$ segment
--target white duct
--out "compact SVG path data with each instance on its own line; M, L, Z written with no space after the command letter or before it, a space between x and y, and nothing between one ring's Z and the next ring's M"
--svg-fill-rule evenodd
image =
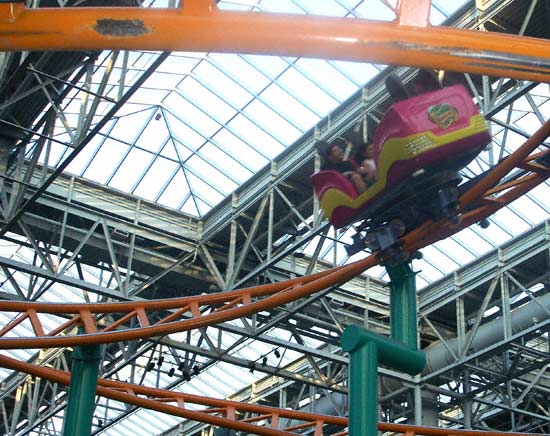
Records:
M512 335L535 325L545 320L550 319L550 293L548 293L512 311L510 315L511 330ZM431 345L425 349L427 361L423 374L426 374L440 369L455 362L455 358L448 348L456 355L460 354L460 344L458 338L454 338L446 341L447 348L444 344L439 341ZM480 326L476 334L471 343L471 348L475 352L482 350L487 347L502 341L505 337L504 331L503 318L500 317L490 322Z

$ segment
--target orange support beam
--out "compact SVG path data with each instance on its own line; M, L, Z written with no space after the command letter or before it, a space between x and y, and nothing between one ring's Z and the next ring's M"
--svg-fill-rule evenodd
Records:
M249 12L220 11L211 0L188 0L185 7L176 9L142 8L45 8L29 9L20 3L0 4L0 50L9 51L34 50L95 50L106 49L231 52L338 59L427 68L435 68L541 82L550 82L550 41L500 33L428 26L426 20L430 1L394 0L397 13L397 22L386 22L358 19Z
M315 427L316 434L322 434L320 431L324 425L347 427L348 423L347 418L335 416L308 413L253 404L249 404L147 387L112 380L98 379L97 393L107 398L183 418L212 425L226 427L252 434L271 436L286 436L300 434L292 430ZM436 436L536 436L534 434L435 428L386 423L378 423L379 431L413 436L417 435ZM22 372L60 384L68 385L70 380L70 372L63 371L22 362L0 354L0 367ZM291 427L280 428L281 417L287 422L302 422ZM253 423L261 420L268 421L267 426L260 426ZM192 404L199 407L195 410L186 409L185 404ZM346 435L347 431L342 431L337 435ZM244 416L250 417L244 420Z

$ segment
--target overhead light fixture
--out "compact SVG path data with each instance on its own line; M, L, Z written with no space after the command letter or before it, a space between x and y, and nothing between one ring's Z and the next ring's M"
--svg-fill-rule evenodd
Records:
M191 374L189 368L185 367L181 370L182 372L182 377L185 379L183 380L190 381L191 379Z

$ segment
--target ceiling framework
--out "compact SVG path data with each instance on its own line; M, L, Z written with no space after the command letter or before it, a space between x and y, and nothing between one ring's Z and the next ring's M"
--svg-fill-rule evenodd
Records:
M207 293L282 280L329 268L329 259L339 265L349 260L342 253L345 236L324 226L306 180L315 167L312 131L200 220L62 172L85 144L97 136L102 122L108 122L140 83L120 87L121 98L113 102L103 96L104 88L84 90L90 100L78 112L79 131L69 130L68 152L53 171L37 163L58 138L52 136L52 122L64 123L66 107L59 103L76 91L75 84L100 62L119 62L123 59L86 53L74 55L32 52L12 77L31 76L35 82L13 79L16 89L2 88L4 102L1 107L5 167L11 168L2 181L3 244L16 248L17 256L1 256L3 300L130 301ZM382 369L382 418L402 422L439 422L450 426L550 433L547 401L549 390L549 307L547 303L550 265L549 222L422 291L419 302L422 344L438 347L449 361L413 380ZM203 387L221 361L232 365L239 376L263 372L271 377L242 390L233 398L243 402L257 401L283 408L327 407L327 413L346 414L344 397L347 361L338 348L338 335L347 323L360 323L380 332L388 331L388 292L381 280L363 277L305 300L257 316L173 338L110 344L106 349L103 377L167 389L178 388L194 381ZM16 373L6 374L0 399L0 434L59 434L66 396L62 386ZM538 106L546 103L534 83L492 79L488 77L448 74L446 80L467 83L500 136L475 162L482 169L492 165L505 154L509 135L530 136L513 121L514 103L522 98L532 106L524 112L543 122ZM368 103L358 94L317 128L326 138L348 133L366 113L383 113L389 102L380 76L368 85ZM457 27L492 26L515 33L536 32L527 16L519 24L512 12L519 2L485 2L485 10L468 10L457 18ZM128 406L103 399L96 410L94 434L101 434L147 414ZM17 354L24 360L69 370L70 354L65 349ZM511 311L526 302L544 312L533 322L514 331ZM166 419L164 434L199 434L205 426L188 421L180 425ZM503 313L499 339L475 348L487 325L499 319ZM13 154L13 143L34 132L34 144ZM143 74L142 80L164 60L160 54ZM406 83L414 76L412 70L396 69ZM548 205L527 193L529 199L548 212ZM475 226L472 231L486 241L483 231ZM34 122L35 115L47 107L43 117ZM496 115L506 108L509 120ZM487 315L485 310L496 307L500 311ZM302 254L310 243L314 253ZM105 84L110 71L104 68Z

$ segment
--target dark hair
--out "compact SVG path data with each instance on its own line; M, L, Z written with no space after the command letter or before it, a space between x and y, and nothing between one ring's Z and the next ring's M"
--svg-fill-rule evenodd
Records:
M329 142L325 141L318 141L315 145L320 156L322 165L324 165L328 162L328 158L332 147L337 146L345 150L347 143L343 138L337 137Z

